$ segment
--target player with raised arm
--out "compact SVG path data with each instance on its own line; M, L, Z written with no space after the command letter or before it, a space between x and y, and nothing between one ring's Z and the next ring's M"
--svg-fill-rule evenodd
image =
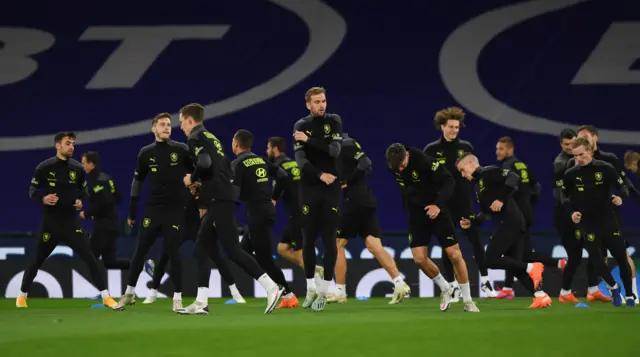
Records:
M455 290L440 273L438 268L428 256L428 246L433 234L436 236L443 250L453 266L460 288L464 304L464 311L471 312L480 312L476 305L472 300L466 265L455 236L455 230L447 208L455 183L454 179L449 171L434 158L415 148L409 148L400 143L394 143L386 149L386 160L389 168L401 190L404 207L408 214L409 243L415 264L431 279L437 284L441 291L441 311L446 311L449 307Z

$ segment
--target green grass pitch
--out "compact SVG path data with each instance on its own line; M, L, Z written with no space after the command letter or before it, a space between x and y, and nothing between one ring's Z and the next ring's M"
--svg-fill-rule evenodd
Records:
M453 304L448 312L439 312L439 299L409 298L399 305L389 306L386 299L352 300L342 305L328 304L325 311L318 313L302 309L276 310L270 316L263 315L266 299L248 299L247 305L224 305L225 299L211 299L209 316L179 316L171 311L171 301L165 298L152 305L137 304L120 312L89 307L97 301L78 299L29 299L29 309L16 309L14 299L0 300L0 355L8 357L21 356L63 356L67 357L136 356L152 357L161 356L377 356L509 356L582 357L603 355L622 357L640 356L638 328L640 324L640 308L614 307L610 304L590 303L588 309L576 308L571 304L561 304L555 299L551 308L528 310L531 299L518 298L510 301L496 300L477 300L481 313L464 313L462 303ZM185 303L191 303L193 298L186 298Z

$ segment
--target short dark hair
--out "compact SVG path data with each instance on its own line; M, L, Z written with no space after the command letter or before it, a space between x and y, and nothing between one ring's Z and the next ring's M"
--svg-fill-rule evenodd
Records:
M560 141L564 140L565 139L572 139L576 137L577 135L576 131L570 128L566 128L562 130L560 134Z
M180 109L180 114L185 117L190 117L197 123L202 123L204 119L204 107L201 105L197 103L186 104L183 108Z
M98 152L92 151L88 151L90 152L87 152L82 155L88 163L91 163L98 167L100 166L100 158Z
M507 136L505 136L498 139L498 142L501 143L505 144L508 148L514 148L515 144L514 145L514 141L511 137Z
M71 131L67 132L60 132L55 135L54 139L54 143L56 144L61 143L62 140L66 137L68 137L74 140L76 139L76 133Z
M578 133L582 131L587 131L592 135L598 136L598 132L597 128L591 125L583 125L579 127L577 131Z
M276 148L282 153L286 152L286 141L284 138L280 137L269 137L268 142L271 146L272 148Z
M455 120L459 122L459 127L464 127L464 120L466 115L463 109L453 106L455 107L450 107L436 112L434 119L434 125L436 129L440 130L442 125L444 125L450 120Z
M153 126L160 120L166 118L170 120L171 121L172 119L171 114L167 112L163 112L156 115L152 120L152 126Z
M387 163L389 168L393 170L398 170L400 166L404 160L406 156L407 151L405 146L401 143L392 143L387 149L385 154Z
M593 146L589 141L587 138L582 137L578 137L577 139L573 141L572 146L573 149L577 148L581 146L583 146L588 149L588 150L593 151Z
M249 150L252 148L253 144L253 137L252 133L247 130L243 129L240 129L235 133L234 138L238 143L241 148L245 150Z

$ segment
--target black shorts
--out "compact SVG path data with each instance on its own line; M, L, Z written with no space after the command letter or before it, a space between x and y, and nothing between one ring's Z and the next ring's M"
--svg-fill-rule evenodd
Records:
M429 218L424 210L418 209L410 209L408 213L409 219L408 225L409 235L409 246L412 248L427 246L429 245L432 235L435 235L443 249L454 245L458 244L455 234L455 229L447 210L441 210L440 214L433 220Z
M280 243L287 244L295 251L302 250L303 248L303 242L302 227L301 218L299 217L290 216L288 220L287 224L283 231L281 236Z
M381 238L381 231L376 214L376 207L363 207L346 205L340 214L337 234L338 238L349 239L359 236L363 238L370 236Z

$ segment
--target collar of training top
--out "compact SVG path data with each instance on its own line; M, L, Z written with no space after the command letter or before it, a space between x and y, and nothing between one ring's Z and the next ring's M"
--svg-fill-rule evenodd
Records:
M440 138L440 144L445 145L451 145L458 144L460 140L459 137L457 137L453 140L452 141L448 141L444 138L443 134Z
M192 135L195 134L206 131L206 129L203 124L199 124L195 126L194 126L191 133Z
M245 151L237 155L237 159L241 160L246 157L249 156L255 156L255 154L253 152L249 151Z
M481 174L483 169L484 169L483 167L479 167L473 172L472 176L474 179L478 179L479 178Z
M269 160L274 164L274 165L279 166L283 163L282 162L288 159L290 159L284 154L281 155L275 158Z

